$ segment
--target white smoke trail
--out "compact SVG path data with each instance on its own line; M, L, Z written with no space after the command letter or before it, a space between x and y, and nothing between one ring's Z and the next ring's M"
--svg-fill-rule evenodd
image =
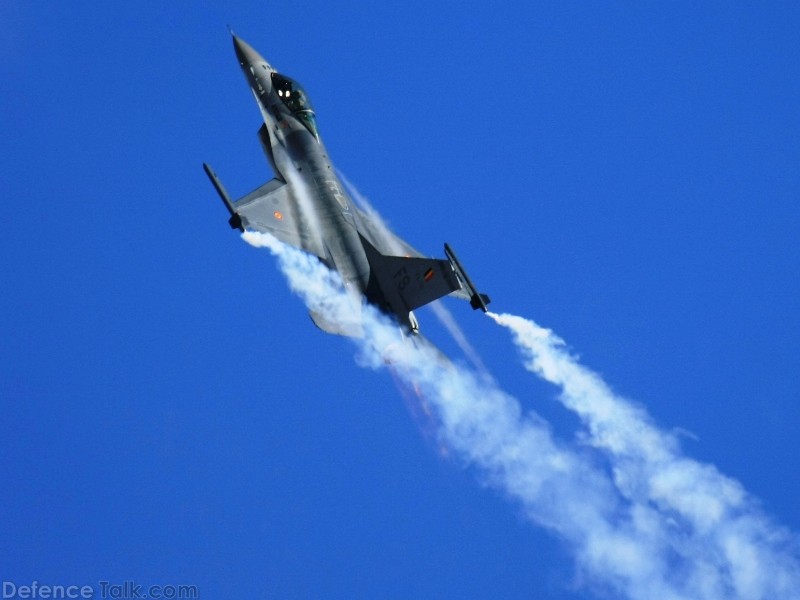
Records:
M597 447L612 449L613 478L601 469L585 447L572 448L554 439L548 424L535 414L524 415L518 402L485 378L480 378L448 361L430 347L406 342L398 344L398 328L368 305L356 309L335 273L331 273L316 259L279 243L271 236L247 232L242 237L251 244L271 249L293 289L311 309L324 313L327 319L350 323L360 315L364 336L358 343L360 363L371 368L383 368L388 360L403 381L420 389L436 414L442 441L469 465L475 466L487 482L521 503L528 518L561 536L574 553L584 581L591 586L632 600L717 600L800 597L797 562L785 545L787 537L771 525L747 502L739 485L723 478L714 469L677 457L675 441L653 430L640 411L612 399L603 399ZM540 362L554 381L574 381L575 391L593 390L598 384L596 376L572 369L558 354ZM615 433L614 418L630 425L631 432ZM494 316L500 323L521 325L508 316ZM659 466L655 477L647 479L654 460ZM641 442L646 459L637 456L636 444Z
M312 236L313 242L313 246L317 248L324 248L321 233L323 229L321 225L320 216L317 209L317 203L313 201L308 182L296 171L292 168L286 168L281 171L285 177L291 189L295 191L294 197L297 202L297 207L299 210L299 216L305 226L306 233Z
M490 373L478 353L469 341L466 335L446 306L437 300L429 305L434 314L445 328L461 350L474 367L486 377L490 377Z
M800 598L800 567L797 556L797 540L787 532L775 526L758 509L739 482L724 476L713 466L700 463L684 456L675 437L658 429L643 409L618 396L594 373L583 367L570 355L561 339L532 321L517 316L489 314L494 320L512 331L517 345L522 349L527 369L561 388L560 401L582 420L588 431L587 441L606 455L612 467L614 485L626 500L636 506L650 506L661 523L670 525L665 530L672 545L695 563L693 575L702 598Z
M377 230L382 240L391 250L395 255L400 256L406 255L406 248L399 244L396 236L378 211L373 207L369 201L342 172L337 170L337 174L360 209L365 213ZM439 300L430 304L431 310L453 339L469 361L483 374L488 377L489 372L478 353L469 341L466 335L447 308Z

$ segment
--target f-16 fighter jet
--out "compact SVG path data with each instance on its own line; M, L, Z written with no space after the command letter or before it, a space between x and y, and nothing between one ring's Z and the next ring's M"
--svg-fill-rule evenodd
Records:
M313 107L303 87L296 81L278 72L246 42L232 35L236 56L257 103L264 121L258 132L259 139L276 175L273 179L237 200L232 200L213 170L205 163L204 169L231 215L229 222L232 228L271 234L279 240L317 257L328 267L338 272L346 288L359 293L383 312L393 316L409 332L418 333L418 325L413 310L448 294L468 300L473 308L486 312L490 297L478 292L449 246L444 246L446 259L427 258L376 222L354 204L341 182L321 140ZM325 332L343 335L359 335L356 331L313 312L311 316L315 324Z

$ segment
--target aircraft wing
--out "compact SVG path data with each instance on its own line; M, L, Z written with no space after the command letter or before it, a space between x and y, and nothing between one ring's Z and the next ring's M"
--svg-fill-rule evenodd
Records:
M411 257L424 258L425 256L393 232L382 220L379 215L375 214L370 210L365 210L353 205L359 224L359 232L382 254L387 255Z
M449 261L427 258L384 255L362 235L362 243L374 276L383 294L385 300L395 313L400 315L416 309L454 291L459 290L461 286L454 269Z
M402 300L408 310L414 310L439 298L456 291L460 291L460 284L448 260L423 258L383 257L383 263L388 270L397 294Z
M229 222L232 228L269 233L282 242L324 259L326 254L319 237L314 235L289 184L279 179L275 178L237 200L232 201L216 175L208 165L204 164L205 171L231 214Z
M372 211L362 209L354 205L355 211L358 217L361 233L381 255L390 256L423 259L428 258L393 232L382 220L379 215L372 214ZM470 302L470 293L465 289L460 288L453 290L438 290L430 295L439 294L437 298L447 294ZM425 292L433 292L433 286L423 286ZM422 272L433 266L436 261L432 261ZM430 300L420 302L420 306L430 301ZM425 263L416 262L421 265ZM419 281L418 277L414 280Z
M313 235L300 210L300 205L292 193L290 184L278 179L273 179L233 203L235 214L239 216L242 228L271 234L284 243L291 245L311 254L321 257L325 257L325 251L317 236Z

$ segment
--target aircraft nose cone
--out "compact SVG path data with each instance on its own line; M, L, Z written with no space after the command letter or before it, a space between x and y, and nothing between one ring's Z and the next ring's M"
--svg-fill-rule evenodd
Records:
M264 62L264 59L248 44L240 38L234 35L232 36L235 51L237 58L242 66L246 66L247 64L259 62Z

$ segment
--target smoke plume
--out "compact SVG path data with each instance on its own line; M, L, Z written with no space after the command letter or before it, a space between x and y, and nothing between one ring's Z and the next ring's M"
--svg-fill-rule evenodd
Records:
M406 248L397 242L397 237L382 216L372 205L369 201L342 172L337 170L337 174L358 206L367 216L381 239L394 255L401 256L406 255ZM430 304L431 310L450 335L469 361L482 373L488 376L488 372L481 358L451 313L441 301L437 300Z
M589 444L556 439L548 423L533 412L524 413L519 402L490 379L453 363L429 344L408 338L399 344L398 327L368 305L353 306L362 300L346 294L340 280L316 259L282 244L268 235L246 232L242 237L252 245L268 248L277 258L292 290L313 310L331 320L347 323L358 317L364 336L356 340L359 364L378 370L390 363L396 376L422 392L436 418L440 440L484 481L521 505L528 519L559 537L575 557L580 582L599 593L636 600L710 600L800 598L800 571L792 538L767 520L738 483L719 474L714 467L698 463L682 455L675 439L656 428L643 410L613 394L598 376L578 365L555 335L518 316L491 314L492 318L512 331L524 353L525 367L561 388L561 401L581 418Z

